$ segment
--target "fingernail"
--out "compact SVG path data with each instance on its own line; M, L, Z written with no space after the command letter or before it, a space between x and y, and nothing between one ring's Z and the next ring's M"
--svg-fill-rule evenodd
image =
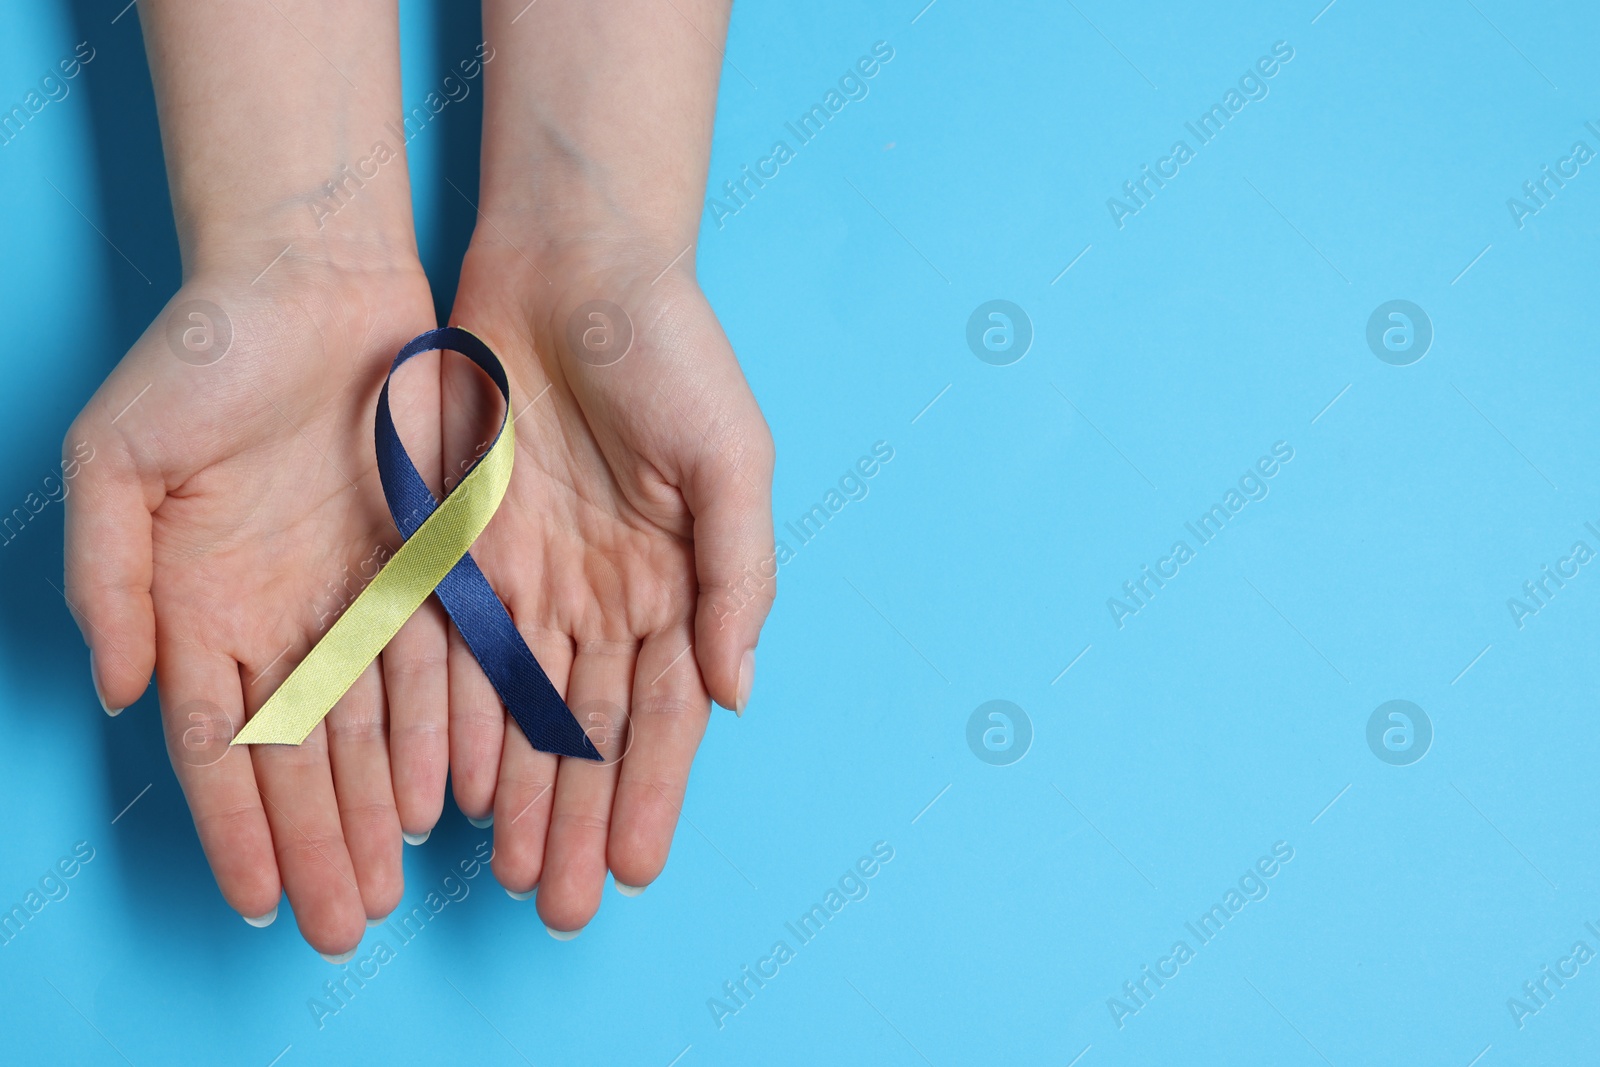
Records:
M582 932L582 928L570 931L560 931L547 925L546 928L551 937L559 941L569 941L575 938Z
M263 928L272 924L275 920L278 914L278 907L276 904L271 911L261 916L257 917L242 916L243 920L252 927Z
M431 833L431 829L420 834L402 833L402 837L407 844L414 846L419 846L427 841Z
M111 708L108 703L102 691L95 664L94 655L92 649L89 654L91 678L99 703L107 715L114 717L120 714L123 708Z
M492 813L481 819L468 818L469 823L476 828L481 829L489 828L493 824L494 818Z
M388 919L388 915L380 918L369 918L366 924L369 929L384 924Z
M755 651L752 647L745 652L740 664L737 682L737 695L735 708L736 714L741 715L747 707L753 683L755 664Z
M521 901L525 901L534 897L537 891L537 887L524 892L518 892L507 889L506 892L513 900Z
M322 958L331 964L339 965L347 962L354 958L358 950L359 945L347 951L336 955L332 955L324 953L318 953Z
M643 893L647 887L645 886L636 886L628 885L616 880L615 887L620 894L626 897L637 897Z

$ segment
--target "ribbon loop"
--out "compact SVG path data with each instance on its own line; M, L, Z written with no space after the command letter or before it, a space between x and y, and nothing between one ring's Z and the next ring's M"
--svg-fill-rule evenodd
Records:
M536 750L596 760L602 758L549 680L468 550L503 501L514 459L514 425L510 415L510 386L503 367L485 342L460 327L444 327L420 335L399 351L380 393L375 418L375 444L380 478L389 510L405 542L304 659L233 740L232 744L301 743L432 592L436 594L515 721ZM507 403L495 440L442 502L434 498L401 442L390 411L389 388L396 371L413 356L435 349L464 354L489 375Z

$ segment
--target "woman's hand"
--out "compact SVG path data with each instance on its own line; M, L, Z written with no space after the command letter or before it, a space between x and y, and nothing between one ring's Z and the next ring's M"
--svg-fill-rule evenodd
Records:
M517 896L539 887L539 915L561 937L594 916L608 866L626 893L644 887L662 871L710 699L742 711L754 679L756 641L776 588L770 499L772 439L725 336L694 279L694 249L704 189L729 0L689 0L627 7L485 0L485 112L478 228L467 256L452 321L482 335L501 355L511 376L519 455L506 502L473 551L532 648L607 758L605 766L533 752L506 718L460 640L451 638L451 760L456 801L471 816L495 815L495 875ZM453 466L475 450L474 432L497 399L473 369L452 360L443 375L447 454Z
M374 402L390 361L402 343L435 324L429 289L418 263L404 148L391 123L400 110L398 16L388 0L279 0L267 5L197 5L179 0L146 0L138 5L160 119L186 283L82 411L66 439L69 456L82 440L94 451L67 503L66 593L90 646L96 688L112 713L139 699L154 667L172 759L218 883L230 904L258 926L270 921L286 888L305 938L330 957L355 949L367 918L385 916L401 896L400 833L426 834L441 811L445 765L444 613L426 604L302 746L228 747L227 742L326 629L398 543L375 474L372 444ZM436 361L404 375L395 416L417 423L407 441L437 440L438 382ZM425 478L438 478L438 455L412 444Z
M445 777L445 628L437 603L427 604L301 746L227 747L230 740L399 544L376 477L372 445L373 405L390 361L402 343L433 324L429 288L415 261L339 267L289 251L262 273L277 246L265 243L233 269L215 260L188 281L88 403L67 434L63 454L82 458L81 441L93 451L67 501L66 594L89 644L96 690L112 715L141 697L154 666L169 752L220 888L231 906L256 925L266 924L286 889L305 939L326 955L354 950L368 920L387 916L402 896L401 831L425 834L440 815ZM437 355L394 390L398 421L418 424L417 441L437 440ZM438 472L437 453L416 449L424 475Z
M504 711L460 637L450 639L450 748L455 798L469 816L495 815L495 875L515 895L539 887L538 912L553 933L576 931L593 918L608 867L624 890L648 886L665 864L691 764L708 719L708 695L741 712L754 682L754 648L776 586L769 498L774 453L770 435L727 340L693 278L692 258L621 245L586 244L587 254L547 263L543 275L493 228L483 227L468 255L452 320L482 336L499 353L511 378L518 455L505 503L472 551L538 659L605 756L604 765L534 751ZM471 458L499 400L484 377L464 361L451 360L442 373L447 462Z

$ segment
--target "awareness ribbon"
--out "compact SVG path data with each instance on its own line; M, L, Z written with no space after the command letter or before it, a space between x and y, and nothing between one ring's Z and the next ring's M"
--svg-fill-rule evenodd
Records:
M509 382L499 361L483 340L456 326L425 332L407 344L395 358L379 396L375 422L375 443L379 473L387 504L405 542L234 739L231 744L301 744L429 595L435 592L507 708L535 750L599 760L600 755L542 669L468 550L498 509L508 486L515 453ZM433 496L401 443L390 412L389 387L396 371L413 356L432 350L456 351L475 362L496 384L507 405L494 441L441 503Z

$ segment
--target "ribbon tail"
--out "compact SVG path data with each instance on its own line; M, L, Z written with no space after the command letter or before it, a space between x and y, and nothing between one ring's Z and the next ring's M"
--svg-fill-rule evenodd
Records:
M463 557L435 591L448 614L514 720L535 750L597 761L604 759L546 675L470 553Z
M231 744L301 744L430 594L466 554L497 509L508 487L514 452L514 435L504 432L483 459L402 546L235 738Z

